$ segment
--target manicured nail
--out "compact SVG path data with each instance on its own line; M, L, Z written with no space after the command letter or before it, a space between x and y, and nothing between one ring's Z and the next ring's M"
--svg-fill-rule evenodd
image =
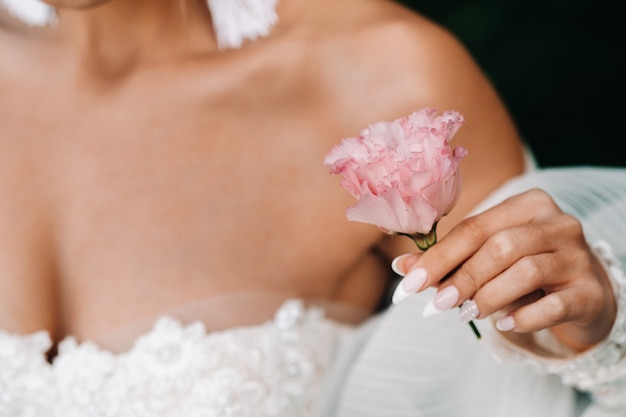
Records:
M467 322L471 321L475 319L479 316L480 312L476 302L473 300L467 300L462 303L460 311L460 320L463 322Z
M419 291L427 280L427 273L425 269L421 268L417 268L409 272L401 281L396 288L392 297L393 304L397 304Z
M510 316L507 316L500 319L496 322L496 328L501 331L510 331L514 329L516 325L515 322L514 318Z
M441 311L436 308L432 299L427 303L422 313L423 317L430 317L440 313Z
M434 298L434 305L437 309L441 311L450 309L456 305L458 301L459 297L459 293L458 289L454 286L449 286L438 292L437 293Z
M450 286L438 292L432 300L428 302L422 313L424 317L428 317L433 316L443 311L450 309L455 306L457 302L459 297L459 293L455 286Z
M412 255L413 254L404 254L397 257L392 261L391 266L392 270L397 274L401 276L405 276L405 272L404 271L399 269L399 262L403 259L408 257Z

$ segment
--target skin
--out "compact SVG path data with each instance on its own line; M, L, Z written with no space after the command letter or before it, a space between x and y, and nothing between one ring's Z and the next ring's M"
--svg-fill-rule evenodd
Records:
M391 239L372 226L345 221L344 209L354 202L322 164L323 157L334 144L376 121L395 119L424 106L461 111L467 121L453 141L471 151L460 167L465 186L457 207L439 224L442 237L496 186L523 171L522 146L514 125L491 85L459 42L442 28L392 2L353 0L282 0L278 10L280 21L268 38L246 43L240 50L218 51L207 9L198 1L147 0L57 0L60 23L56 28L34 29L20 27L5 16L0 31L0 113L4 116L0 128L0 328L24 334L45 328L58 340L69 334L94 341L116 328L197 301L223 294L262 291L347 303L372 313L388 283L390 258L415 249L407 239ZM456 257L432 273L430 285L463 257Z

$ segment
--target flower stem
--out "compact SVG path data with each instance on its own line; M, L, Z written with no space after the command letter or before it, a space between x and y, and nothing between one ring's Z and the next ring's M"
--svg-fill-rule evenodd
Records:
M469 321L469 325L471 328L477 339L481 339L481 334L477 328L474 322L473 321Z
M435 244L437 242L436 225L434 223L432 230L427 234L416 233L410 234L400 233L401 235L406 236L412 239L416 245L421 251L425 251Z

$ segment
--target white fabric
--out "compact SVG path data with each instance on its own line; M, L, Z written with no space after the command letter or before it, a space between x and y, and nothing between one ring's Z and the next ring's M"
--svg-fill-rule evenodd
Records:
M316 402L320 384L333 357L335 347L340 340L351 332L350 328L327 319L319 308L305 308L301 301L287 301L278 311L274 319L262 325L237 328L207 334L201 322L182 327L178 321L166 316L159 319L152 330L139 338L129 352L115 355L89 342L78 344L72 337L61 342L59 354L52 364L46 363L45 354L51 341L45 331L24 337L0 332L0 417L170 417L229 416L246 417L307 416Z
M467 324L459 321L457 312L444 313L428 318L422 318L422 310L434 293L428 291L414 296L391 308L380 318L374 331L369 335L360 354L356 357L345 381L343 392L338 401L336 417L534 417L538 416L571 417L575 415L576 405L575 393L561 384L558 378L544 375L519 362L498 363L483 343L477 341Z

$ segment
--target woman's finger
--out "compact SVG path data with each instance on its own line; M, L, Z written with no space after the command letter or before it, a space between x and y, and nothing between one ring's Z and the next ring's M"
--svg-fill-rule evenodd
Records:
M587 280L559 291L548 293L536 300L526 303L510 312L496 322L496 327L502 331L512 331L520 333L529 333L549 328L561 342L573 349L581 351L592 346L607 335L611 328L615 314L615 306L610 296L599 282L594 280Z
M484 318L511 305L529 294L539 291L545 291L545 287L555 283L555 273L562 264L558 258L551 254L541 254L525 257L514 263L511 267L504 271L495 279L488 282L478 291L472 297L478 308L478 314L476 318Z
M533 290L545 284L542 280L545 276L544 269L555 268L550 263L550 257L535 257L534 255L553 252L554 244L550 236L554 233L552 225L540 223L515 227L498 232L487 240L480 249L459 267L444 283L440 284L438 292L458 293L458 300L452 304L452 298L447 300L448 304L442 304L439 294L433 299L434 307L440 310L451 308L472 297L484 286L493 281L500 281L502 276L516 278L515 283L519 284L521 279L532 279ZM507 287L507 292L511 292L516 286ZM518 291L516 299L526 293Z
M582 304L586 298L583 292L571 288L566 290L547 294L536 301L510 312L506 317L499 319L495 326L502 331L513 331L523 333L535 332L562 324L572 320L577 314L576 307ZM502 323L507 320L507 316L511 318L512 328L503 327Z
M435 285L450 272L451 266L460 265L478 251L481 247L490 237L503 230L540 220L560 212L557 206L545 192L538 190L533 190L510 198L499 205L471 218L466 219L450 231L450 233L424 253L418 259L407 257L396 262L397 271L406 272L427 266L428 272L424 287Z
M533 282L527 283L515 292L516 286L510 285L504 289L507 301L521 297L531 291L569 280L567 272L571 265L581 263L576 259L572 260L571 257L577 248L570 246L573 251L568 251L568 257L561 256L563 243L561 237L571 235L572 224L569 217L561 214L545 220L503 230L488 238L478 251L456 269L446 281L438 285L438 292L425 311L426 316L455 307L479 293L484 286L493 282L498 282L504 277L517 276L518 279L531 279ZM476 303L469 303L462 311L464 317L471 319L493 312L490 305L487 309L477 309ZM500 307L506 304L497 301L504 296L500 295L492 298L492 303ZM519 285L520 281L513 282ZM466 313L467 308L472 310Z

